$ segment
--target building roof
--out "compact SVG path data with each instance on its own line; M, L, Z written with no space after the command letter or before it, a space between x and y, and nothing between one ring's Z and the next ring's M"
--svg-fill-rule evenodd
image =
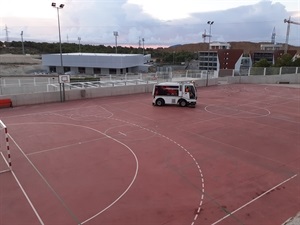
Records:
M139 56L143 56L143 54L127 54L111 53L81 53L77 52L79 53L64 53L61 55L65 56L93 56L97 57L101 56L112 57L126 57ZM49 54L52 55L60 55L59 53L55 54Z
M70 67L83 67L106 68L127 68L140 66L145 64L146 60L151 58L151 55L135 54L129 54L97 53L63 53L62 55L63 61L63 65ZM60 54L43 54L42 57L42 62L44 66L60 66L61 64L60 58Z

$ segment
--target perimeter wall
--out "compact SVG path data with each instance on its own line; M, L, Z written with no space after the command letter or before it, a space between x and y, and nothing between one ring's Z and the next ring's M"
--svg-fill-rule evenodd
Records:
M300 74L287 74L283 75L265 75L261 76L257 75L249 76L240 76L224 77L219 79L223 79L221 80L228 82L229 84L238 83L242 83L261 84L276 84L283 83L296 84L300 84Z
M69 90L65 90L65 101L102 97L123 95L145 93L151 93L154 83L149 83L147 82L143 84L129 85L107 87L89 88L73 89ZM227 83L231 84L240 83L263 84L274 84L283 83L296 84L300 84L299 74L284 74L286 75L258 76L260 75L248 76L240 76L230 77L214 78L206 80L207 79L193 79L197 87L203 87L207 86L218 85L221 81ZM13 102L13 106L30 105L35 104L39 104L55 102L60 102L62 97L61 98L62 92L58 91L54 91L50 92L35 93L23 94L18 94L0 95L0 99L10 98Z

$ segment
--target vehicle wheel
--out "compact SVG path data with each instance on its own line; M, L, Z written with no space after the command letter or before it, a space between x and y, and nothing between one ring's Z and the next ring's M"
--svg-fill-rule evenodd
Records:
M186 107L187 106L187 102L185 100L181 100L179 103L180 106L182 107Z
M164 100L162 99L157 99L156 101L156 105L159 106L163 106L164 104Z

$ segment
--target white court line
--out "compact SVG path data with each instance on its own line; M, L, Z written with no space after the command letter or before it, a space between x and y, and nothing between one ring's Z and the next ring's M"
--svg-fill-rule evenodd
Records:
M124 136L128 136L124 133L119 131L120 134Z
M105 208L91 217L80 223L78 219L72 211L71 211L63 200L54 189L43 176L40 171L39 171L28 157L22 150L15 141L11 138L21 152L31 165L36 171L49 188L65 208L70 215L77 223L81 225L86 223L98 216L118 202L129 190L131 188L137 177L139 168L139 164L138 159L136 155L132 149L124 143L100 131L96 129L87 126L72 124L65 123L43 122L27 122L29 123L25 123L9 124L12 125L34 124L45 125L43 124L52 125L62 125L66 126L67 125L75 127L85 128L101 134L114 141L118 143L130 151L135 159L136 165L135 173L129 185L126 189L121 195Z
M39 221L41 225L44 225L44 223L40 216L35 208L33 204L29 198L27 194L22 186L14 172L11 169L11 172L20 188L22 191L24 195L31 207Z
M188 154L193 160L197 167L199 173L201 177L202 186L201 193L202 191L201 197L199 201L199 203L197 207L197 212L193 219L193 220L190 225L194 225L200 213L204 198L205 189L203 172L202 171L199 164L196 159L188 150L178 143L170 138L156 131L149 129L151 128L146 128L141 126L134 123L129 122L124 120L119 119L109 118L121 122L132 125L134 126L150 132L163 138L167 140L176 145Z
M27 160L29 163L34 169L41 178L52 192L61 203L63 206L67 211L73 220L78 224L80 224L79 220L78 219L72 211L71 211L63 200L49 183L46 179L33 163L28 157L25 153L12 137L10 135L10 138L15 144L19 150ZM34 211L36 211L35 208ZM28 199L30 202L29 198Z
M27 194L23 187L19 181L17 177L13 171L14 170L9 170L7 171L11 171L12 174L17 183L21 190L28 202L35 214L39 221L41 225L44 225L44 223L34 206ZM5 161L7 165L8 167L9 165L6 160ZM9 134L9 137L13 140L11 136ZM2 153L1 151L1 155L4 157L2 154Z
M239 211L250 204L259 199L270 192L278 187L283 184L289 181L297 176L297 174L296 174L282 182L275 186L270 189L257 197L245 204L239 208L230 213L217 221L210 225L215 225L227 218L235 213Z

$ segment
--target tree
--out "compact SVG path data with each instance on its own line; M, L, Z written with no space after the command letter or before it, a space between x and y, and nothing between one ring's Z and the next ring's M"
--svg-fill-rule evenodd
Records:
M289 54L285 54L283 55L277 59L275 63L275 67L287 67L294 66L293 57Z
M298 67L300 67L300 58L298 58L293 62L293 66Z
M269 63L267 59L262 59L258 61L259 62L254 63L253 67L270 67L272 64L270 62Z

